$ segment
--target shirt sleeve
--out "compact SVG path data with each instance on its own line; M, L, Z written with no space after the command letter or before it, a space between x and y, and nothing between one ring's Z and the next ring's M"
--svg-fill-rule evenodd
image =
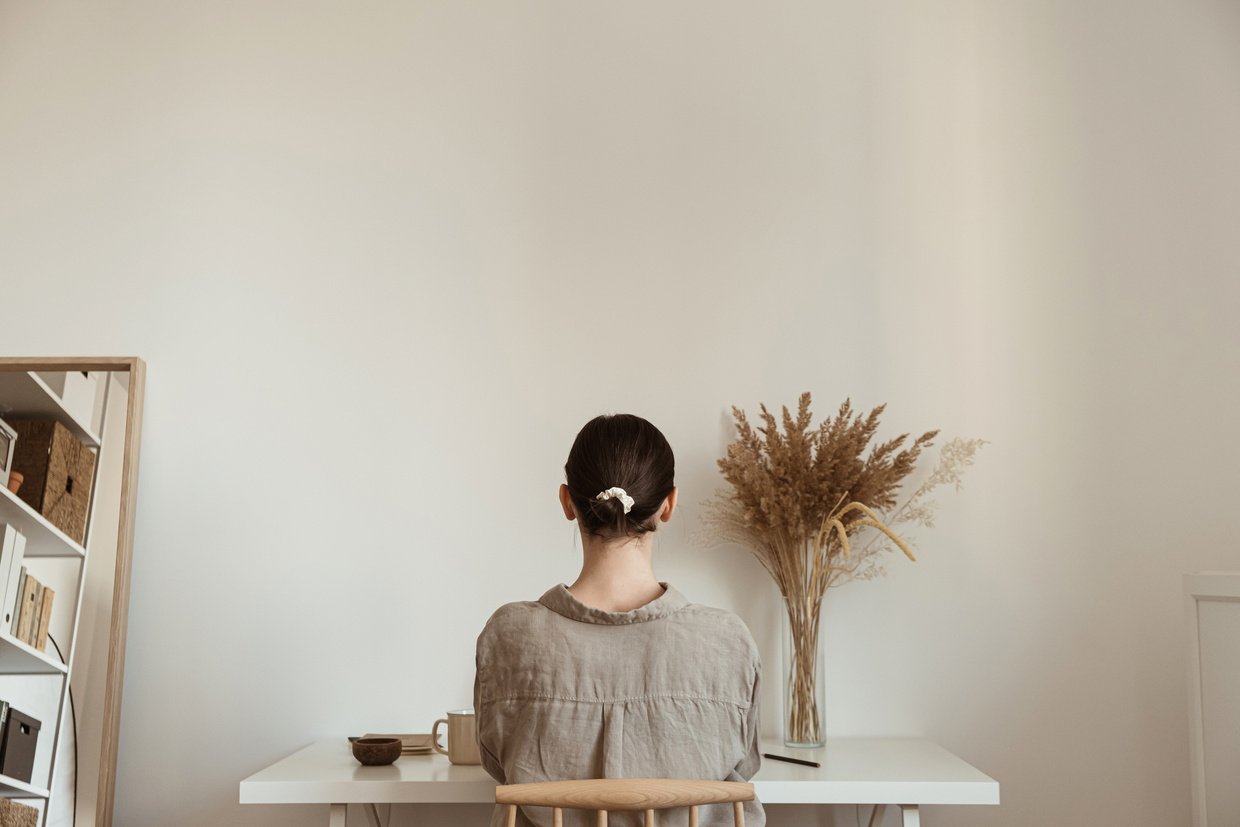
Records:
M484 702L485 694L483 685L487 669L488 647L485 641L487 632L485 628L478 640L476 650L476 669L474 687L474 705L481 762L488 774L501 784L506 783L504 770L496 754L494 747L494 736L497 730L492 711L488 703Z
M751 702L744 719L742 738L746 754L737 765L734 774L741 780L748 781L756 774L761 764L760 719L761 663L757 661L754 665L754 673Z

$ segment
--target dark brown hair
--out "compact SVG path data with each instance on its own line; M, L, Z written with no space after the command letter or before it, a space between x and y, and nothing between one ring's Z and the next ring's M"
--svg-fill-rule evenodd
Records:
M656 512L674 487L674 457L671 447L661 432L647 420L631 414L600 415L589 421L577 434L565 466L566 481L581 531L607 539L644 534L656 528ZM613 487L622 488L635 501L629 513L625 515L623 503L617 498L599 500L596 495Z

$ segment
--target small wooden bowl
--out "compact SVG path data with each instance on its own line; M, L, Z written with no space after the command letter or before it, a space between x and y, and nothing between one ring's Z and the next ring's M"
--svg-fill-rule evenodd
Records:
M360 738L352 743L352 752L354 756L361 764L371 766L392 764L402 753L402 744L400 738Z

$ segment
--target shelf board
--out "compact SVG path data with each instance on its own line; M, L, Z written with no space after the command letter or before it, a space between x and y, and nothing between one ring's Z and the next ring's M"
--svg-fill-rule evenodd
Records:
M27 644L12 637L8 631L0 632L0 674L67 674L69 668L46 652L42 652Z
M26 537L25 557L85 557L85 549L42 516L35 511L26 503L6 488L0 486L0 523L12 525Z
M50 417L58 420L81 441L89 447L98 448L100 442L87 423L80 422L64 408L59 396L54 392L35 373L0 371L0 417L8 415L16 417Z
M29 783L0 774L0 797L13 798L33 798L48 799L50 794L49 790L35 786Z

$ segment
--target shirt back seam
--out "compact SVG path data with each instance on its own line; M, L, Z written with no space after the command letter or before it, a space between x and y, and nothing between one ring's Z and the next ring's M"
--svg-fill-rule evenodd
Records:
M655 700L690 700L732 706L741 709L747 709L753 704L738 702L734 700L697 695L676 693L654 694L602 699L589 699L542 693L521 693L486 698L485 702L496 702L514 700L555 700L575 703L594 704L624 703Z

